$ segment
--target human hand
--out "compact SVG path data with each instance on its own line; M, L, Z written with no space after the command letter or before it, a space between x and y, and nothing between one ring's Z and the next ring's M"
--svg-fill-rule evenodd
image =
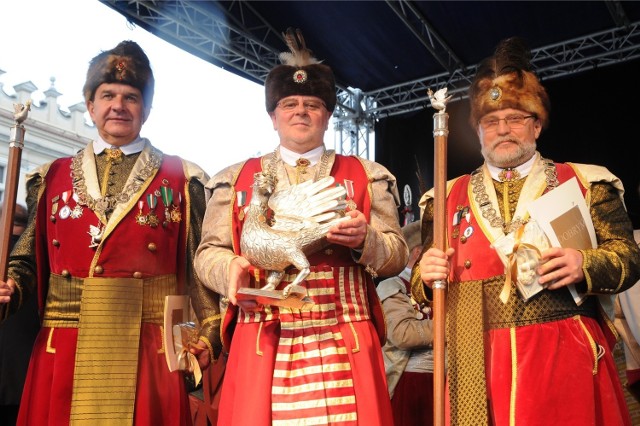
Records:
M14 293L16 285L14 279L8 278L6 282L0 280L0 304L5 304L10 302L11 295Z
M424 283L431 288L434 281L443 281L448 278L450 271L450 266L449 259L456 251L452 248L447 248L446 252L434 247L427 250L422 256L419 263L421 278Z
M199 339L197 343L190 345L189 352L195 356L199 365L201 370L204 370L209 367L211 359L208 347L205 342Z
M338 244L354 249L358 249L362 248L367 234L368 226L365 215L359 211L355 210L347 213L351 218L339 222L331 228L329 230L327 234L327 242Z
M231 261L229 268L229 286L227 292L229 300L232 304L237 305L237 300L236 296L238 289L249 286L249 268L251 265L246 258L239 256Z
M572 248L568 248L552 247L541 252L540 264L536 271L539 276L538 283L549 290L555 290L565 286L583 281L585 277L582 269L583 261L583 257L581 252Z

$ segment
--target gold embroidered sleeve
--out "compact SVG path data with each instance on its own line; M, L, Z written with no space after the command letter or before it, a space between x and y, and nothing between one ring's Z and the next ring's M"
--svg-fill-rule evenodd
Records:
M209 195L202 228L202 235L195 259L195 268L203 284L208 288L223 296L227 296L228 276L229 264L236 255L233 250L232 231L232 215L234 191L233 182L241 167L239 163L220 172L210 180L206 187Z
M383 166L373 162L363 161L371 182L370 186L371 210L367 233L361 255L357 261L360 265L365 265L370 273L373 272L381 277L388 277L395 276L403 270L408 260L408 249L401 232L398 209L398 203L399 197L394 176Z
M187 252L187 265L191 265L187 269L187 278L190 285L188 291L193 308L201 327L200 334L201 338L209 347L212 360L217 359L222 347L220 331L220 313L219 294L206 287L200 280L193 267L195 254L200 241L200 237L202 233L202 223L206 204L204 187L200 181L194 178L189 181L190 209L190 221Z
M38 200L44 190L44 178L43 174L37 173L30 175L27 181L27 194L26 199L29 218L27 226L21 237L16 243L9 257L7 276L15 280L18 286L9 304L0 306L0 319L4 319L9 315L17 311L28 297L37 297L36 282L35 228L35 217L37 213L38 204Z
M596 183L591 186L591 196L590 211L596 233L598 246L596 249L582 250L584 258L583 266L586 282L587 292L591 294L610 294L620 292L629 288L640 279L640 250L633 237L633 226L621 200L615 188L607 183Z

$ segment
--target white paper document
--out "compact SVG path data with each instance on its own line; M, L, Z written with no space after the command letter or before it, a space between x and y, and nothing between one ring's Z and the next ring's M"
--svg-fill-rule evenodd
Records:
M545 233L553 247L558 247L580 249L597 248L597 243L594 226L585 201L576 178L574 177L535 200L529 205L529 214L538 224ZM569 288L577 304L581 304L585 296L578 293L572 284Z

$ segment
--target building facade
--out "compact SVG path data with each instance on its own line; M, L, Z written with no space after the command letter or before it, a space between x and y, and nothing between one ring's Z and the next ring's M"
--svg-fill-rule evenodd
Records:
M33 102L28 117L22 124L25 129L24 147L21 154L20 173L20 181L17 194L17 202L26 205L26 195L25 178L26 174L41 165L60 157L73 155L90 141L96 137L98 131L85 119L86 107L84 103L79 103L68 107L68 111L62 109L56 100L61 94L54 87L55 78L51 78L51 87L43 92L44 99L37 103ZM14 105L25 104L29 100L33 98L38 89L30 80L13 86L15 94L7 94L2 81L2 76L6 72L0 69L0 201L4 197L9 150L9 141L11 130L15 125L14 114Z

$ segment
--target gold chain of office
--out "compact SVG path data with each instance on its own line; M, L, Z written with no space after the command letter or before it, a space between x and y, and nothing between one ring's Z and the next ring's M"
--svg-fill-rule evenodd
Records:
M152 148L149 158L127 186L123 189L121 193L113 196L107 196L95 199L88 194L84 173L82 170L82 161L84 150L79 151L73 158L71 164L71 174L74 192L78 195L78 203L100 214L105 214L105 212L114 210L116 205L129 201L133 195L138 191L147 179L153 175L154 171L160 167L161 161L161 155Z
M498 215L498 211L499 207L494 206L487 194L483 179L483 171L482 166L471 173L471 183L475 201L479 207L483 217L489 222L492 227L496 228L500 228L506 233L513 231L527 222L522 219L515 217L512 221L505 223L504 219ZM547 186L547 190L551 190L559 185L555 164L551 160L540 158L544 165L545 178Z
M323 177L327 176L328 164L333 150L326 150L326 148L323 152L314 176L313 180L314 182ZM274 178L276 178L277 174L276 170L278 161L282 161L278 148L276 148L273 153L267 167L267 173Z

